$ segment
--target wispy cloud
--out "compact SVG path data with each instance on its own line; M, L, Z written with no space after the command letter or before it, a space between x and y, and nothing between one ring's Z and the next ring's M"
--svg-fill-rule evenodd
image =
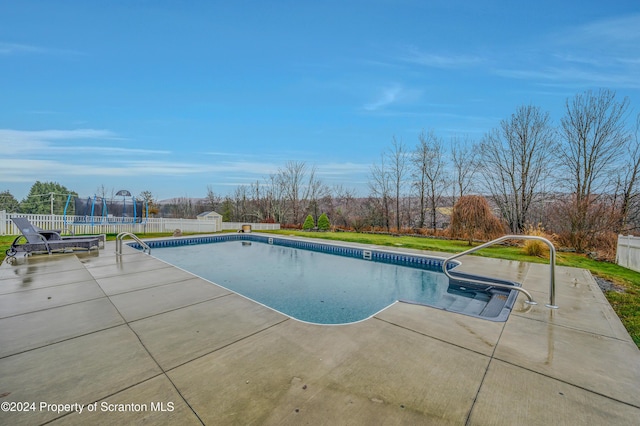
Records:
M56 181L66 178L77 180L81 177L95 177L110 178L142 176L151 177L176 177L201 176L222 180L234 175L242 176L248 182L259 180L277 172L284 162L278 157L260 156L229 152L211 152L209 161L200 154L194 161L182 159L174 152L165 150L115 146L115 143L128 140L109 130L99 129L48 130L30 131L10 129L0 129L0 144L3 148L3 156L0 160L0 182L32 182L36 180L50 179ZM168 159L167 154L176 154Z
M329 178L334 177L334 178L346 176L351 176L355 173L368 173L370 169L370 164L365 164L349 162L330 162L317 165L317 175Z
M214 151L216 152L211 151L210 152L206 152L203 154L214 156L229 157L238 155L237 153L227 152L222 152Z
M614 49L618 46L629 46L633 45L637 48L640 41L640 14L617 17L611 17L595 21L568 29L561 34L562 38L559 39L559 43L564 44L573 45L596 44L609 46Z
M28 114L39 115L55 115L60 114L60 112L51 110L30 110L24 112Z
M63 130L51 130L29 131L9 129L0 129L0 140L7 140L11 139L19 142L23 141L38 140L42 141L46 140L75 139L118 139L116 134L108 130L85 129Z
M122 167L118 165L112 166L107 166L103 164L73 164L60 160L20 159L3 159L0 159L0 182L33 182L37 180L52 180L57 181L62 178L71 176L76 177L109 176L135 176L140 173L133 168Z
M146 160L113 160L109 162L102 160L81 163L77 161L71 162L59 159L50 160L19 158L1 158L0 163L0 182L29 182L46 179L58 180L65 177L121 177L144 176L180 177L197 175L220 176L238 173L249 182L262 179L272 173L276 172L281 165L242 161L219 163L205 163L184 161L180 162L172 161ZM337 173L336 166L332 165L325 170L329 174Z
M53 153L55 152L59 153L80 155L81 154L90 154L95 155L99 154L104 155L120 156L125 155L149 155L151 154L166 155L173 153L168 150L156 150L148 149L128 148L105 146L57 146L55 147L49 147L48 150Z
M475 66L485 61L483 58L475 55L457 54L443 54L439 53L425 52L413 47L413 48L408 49L408 52L400 57L402 61L420 65L422 66L445 69L460 68Z
M42 49L35 46L23 44L13 43L0 42L0 54L5 55L24 53L38 53L42 52Z
M395 102L398 98L402 90L401 86L396 85L383 89L381 93L377 97L374 101L364 105L364 109L368 111L374 111L382 108Z
M128 162L129 165L150 175L159 174L179 175L198 174L203 174L207 173L212 174L237 173L254 176L267 176L268 174L277 172L278 165L270 163L257 161L253 162L240 160L234 161L203 163L190 162L178 163L170 161L132 161Z
M604 86L612 88L623 88L636 89L640 88L640 14L628 16L608 18L573 27L542 37L531 53L525 56L513 55L510 59L510 65L494 70L495 74L506 77L531 81L543 85L573 88L588 86Z
M0 143L3 147L3 153L7 155L34 154L45 154L62 153L79 154L86 153L120 155L125 154L144 154L149 153L166 154L170 151L150 150L144 150L132 148L113 147L114 142L127 140L108 130L88 129L28 131L9 129L0 129ZM103 142L104 146L76 145L77 141L88 142Z
M540 84L550 86L558 86L572 88L577 88L587 86L595 86L616 88L621 87L636 89L640 89L640 80L636 73L632 73L611 70L607 71L593 70L575 67L568 67L551 66L535 70L511 69L507 69L495 70L496 74L506 77L520 79L531 80Z
M414 101L420 98L422 92L419 90L406 88L399 84L393 84L391 85L379 90L376 94L373 101L368 103L363 106L364 110L371 112L382 110L394 104L410 102Z
M71 163L63 160L15 159L0 159L0 182L32 182L36 180L57 180L70 177L77 179L81 177L107 177L162 176L185 176L212 172L212 168L204 164L190 163L186 162L178 163L171 161L118 161L111 163L100 161L80 163L76 161Z
M50 48L28 44L5 42L0 41L0 55L7 55L30 54L52 54L75 55L79 54L79 52L70 50Z

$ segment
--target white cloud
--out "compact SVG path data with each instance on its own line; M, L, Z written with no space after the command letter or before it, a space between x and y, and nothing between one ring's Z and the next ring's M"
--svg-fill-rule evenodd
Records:
M336 163L338 162L332 162L328 163L320 164L317 167L317 173L319 176L330 177L336 177L353 175L359 173L368 173L370 168L370 164L362 164L350 162Z
M373 101L368 103L363 106L364 110L371 112L383 110L387 107L394 104L412 102L417 100L421 97L422 93L420 90L406 88L399 84L393 84L380 90L376 95Z
M374 111L380 109L393 103L398 99L398 97L402 90L401 86L395 85L388 88L383 89L382 92L378 96L376 100L372 102L365 105L364 109L368 111Z
M0 129L0 141L7 143L19 143L36 141L40 142L54 140L92 139L118 139L113 132L106 130L86 129L64 130L50 130L30 131L7 129Z
M108 130L86 129L28 131L8 129L0 129L0 143L3 147L3 154L12 156L21 155L45 154L49 155L57 153L78 155L85 154L121 155L150 154L170 154L170 151L115 147L111 145L116 141L124 141L125 139ZM105 146L79 145L71 144L77 141L96 141L105 143Z
M400 58L403 61L428 67L448 69L457 68L464 68L478 65L484 61L484 59L478 56L473 55L455 54L439 54L429 53L421 51L416 48L410 48L408 53Z
M146 155L153 154L166 155L171 154L171 151L165 150L155 150L131 148L112 147L100 146L57 146L48 148L49 152L55 152L67 154L90 154L94 155L98 154L107 155Z
M640 42L640 14L606 18L571 28L564 32L558 40L559 44L578 45L592 44L594 43L609 46L613 48L621 46L634 45L637 47Z
M536 70L510 69L495 70L496 74L506 77L521 79L533 80L545 85L553 85L576 88L585 86L618 87L622 87L636 89L640 88L640 80L637 76L623 72L617 72L613 70L600 71L591 69L562 67L552 67L548 67Z
M23 44L14 43L0 42L0 54L6 54L4 55L19 53L37 53L41 51L41 49L35 46Z
M72 176L80 176L84 177L95 176L135 176L140 174L134 167L110 166L95 164L71 164L65 161L53 160L25 159L0 159L0 182L32 182L38 180L57 180L61 177Z
M38 46L26 44L6 42L0 42L0 55L30 54L62 54L66 55L70 54L73 55L78 54L78 52L69 50L49 48Z
M214 156L222 156L226 157L233 156L237 156L237 153L223 152L206 152L203 154Z
M640 14L622 17L606 18L570 28L539 38L526 55L513 55L508 59L511 64L500 69L493 70L495 74L506 77L531 81L540 84L571 88L590 86L636 89L640 88Z

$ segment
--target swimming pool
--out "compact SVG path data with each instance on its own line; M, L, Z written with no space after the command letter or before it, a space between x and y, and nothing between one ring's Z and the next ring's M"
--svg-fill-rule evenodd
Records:
M227 234L213 237L196 237L146 242L153 248L153 256L193 273L226 288L301 321L323 324L341 324L355 322L369 318L397 301L420 304L497 321L505 321L516 297L507 291L466 283L463 278L452 283L441 271L442 259L380 250L370 250L353 247L263 236L254 234ZM139 248L135 242L129 245Z

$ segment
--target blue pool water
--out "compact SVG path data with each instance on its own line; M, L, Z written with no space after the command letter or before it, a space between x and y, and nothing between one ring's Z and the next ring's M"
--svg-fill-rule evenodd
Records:
M368 318L398 300L428 305L471 315L481 315L493 295L491 292L450 285L448 278L435 267L423 265L419 268L349 257L351 252L338 256L321 252L245 239L234 241L166 247L156 243L152 255L299 320L323 324L337 324L354 322Z

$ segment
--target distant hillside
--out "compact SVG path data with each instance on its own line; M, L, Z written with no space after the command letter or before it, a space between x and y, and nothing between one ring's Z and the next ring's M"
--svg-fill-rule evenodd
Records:
M207 198L200 198L178 197L174 197L176 198L171 198L157 201L157 204L160 205L183 204L181 203L189 202L194 205L206 202Z

